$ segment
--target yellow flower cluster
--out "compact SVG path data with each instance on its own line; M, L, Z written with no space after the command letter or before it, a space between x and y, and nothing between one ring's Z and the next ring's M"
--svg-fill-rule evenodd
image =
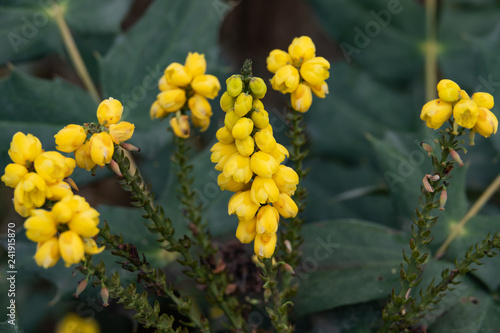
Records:
M68 153L74 152L77 167L89 170L93 169L96 165L103 166L111 162L114 151L114 144L119 144L131 138L134 132L135 126L127 121L121 121L123 110L121 102L113 98L109 98L101 102L97 110L97 116L100 127L93 129L73 124L68 125L59 131L55 136L56 148L60 151ZM89 139L88 134L92 134Z
M315 56L316 48L310 37L304 36L295 38L289 46L288 52L277 49L271 51L267 59L267 67L270 72L274 73L271 83L274 89L284 94L291 93L291 102L293 109L300 112L304 112L308 111L312 103L312 96L313 92L318 98L324 98L328 92L328 86L325 81L329 76L330 63L324 58Z
M225 121L225 126L219 129L216 134L218 141L211 149L211 161L216 164L215 169L222 172L218 177L218 184L222 190L236 192L229 201L228 214L236 214L239 220L236 236L242 243L249 243L254 241L254 251L259 257L269 258L273 255L277 240L277 232L280 214L283 218L295 217L298 211L297 206L291 197L295 192L298 181L298 175L294 170L281 164L288 155L287 149L276 141L274 137L268 114L260 100L265 95L267 88L263 80L255 77L246 78L241 75L234 75L227 80L227 90L222 96L220 102L221 108L226 112Z
M103 251L104 247L98 248L94 239L92 238L98 234L99 213L86 202L84 198L77 195L72 195L64 197L53 206L51 211L40 209L34 210L29 218L25 222L25 226L27 238L39 244L34 258L37 264L42 267L47 268L54 266L58 261L61 256L67 266L78 263L84 259L85 254L96 254Z
M74 159L66 157L55 151L44 152L40 140L31 134L26 135L21 132L17 132L13 137L8 154L14 163L8 164L5 168L5 172L1 179L7 186L14 188L14 197L13 201L16 212L23 217L28 217L34 209L43 206L46 200L58 201L65 197L72 194L70 186L63 180L72 174L76 164Z
M460 126L471 129L472 133L478 133L486 138L497 132L498 126L498 121L496 117L490 110L494 105L494 101L493 96L488 93L481 92L477 92L472 95L472 98L454 82L445 78L439 82L437 86L439 98L428 102L423 107L421 111L420 118L426 122L427 126L434 129L439 129L453 114L454 126L454 131Z
M74 313L69 313L58 323L56 329L55 333L100 333L100 329L99 325L96 320L92 317L88 318L83 318Z
M207 99L213 99L217 96L220 89L220 84L216 76L205 74L206 68L206 62L204 54L194 53L189 52L184 65L175 62L171 64L165 69L164 74L160 79L158 85L161 92L157 95L157 99L152 105L150 109L150 115L152 119L163 118L172 113L176 114L170 118L170 125L175 134L179 137L184 138L189 138L190 132L189 117L183 113L187 110L191 110L191 120L194 126L201 128L201 131L205 131L209 126L212 113L211 106Z

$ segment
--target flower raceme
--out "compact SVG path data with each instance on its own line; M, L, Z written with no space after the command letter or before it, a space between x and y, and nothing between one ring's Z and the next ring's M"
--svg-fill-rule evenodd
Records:
M235 236L243 243L249 243L254 241L254 251L260 258L271 258L274 252L277 240L277 231L280 217L287 218L296 216L298 209L296 204L291 198L298 183L298 177L293 169L280 165L288 154L287 149L275 141L268 114L260 100L265 95L267 88L262 79L240 75L233 75L226 81L227 91L221 96L220 103L222 110L226 112L224 126L218 130L216 136L218 141L211 149L211 161L216 164L215 169L221 172L217 181L221 189L236 192L228 202L228 213L237 215L239 222Z
M329 76L330 63L324 57L316 57L316 48L310 37L302 36L294 39L290 45L287 52L277 49L271 51L267 59L267 67L270 72L275 73L270 83L274 89L285 94L290 92L291 102L293 109L302 113L308 111L312 103L312 93L320 98L324 98L328 92L328 86L325 81Z
M150 115L152 119L165 118L171 114L175 114L170 118L170 126L176 136L183 138L188 138L190 134L189 116L185 114L186 110L191 110L191 123L202 131L204 131L209 127L212 110L210 104L207 99L213 99L217 96L220 89L220 84L218 80L215 76L209 74L205 74L206 68L206 62L204 54L194 53L189 52L184 65L175 62L171 64L165 69L164 74L159 80L158 85L160 92L157 96L157 100L152 105L150 109Z

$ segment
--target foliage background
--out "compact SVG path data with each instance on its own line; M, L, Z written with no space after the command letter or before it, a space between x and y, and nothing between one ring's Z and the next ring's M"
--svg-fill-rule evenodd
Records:
M294 36L309 35L316 42L317 54L331 61L330 93L325 100L316 100L306 116L311 153L306 163L312 170L304 183L309 192L304 233L304 260L295 277L300 286L293 315L299 332L368 332L376 326L385 299L393 287L397 287L401 248L407 247L408 231L423 175L432 170L419 145L421 139L430 143L436 134L425 127L418 117L425 100L424 54L425 50L425 4L407 0L316 0L268 1L136 0L87 1L59 0L66 9L65 16L92 77L105 99L110 96L121 100L125 107L124 119L137 125L132 142L143 149L135 156L141 170L176 225L179 236L187 230L175 193L175 175L170 169L171 134L165 131L167 123L149 120L149 107L157 95L156 81L170 61L183 62L188 51L206 53L208 72L217 75L222 83L229 74L238 71L245 57L254 59L254 74L268 80L272 75L265 69L265 57L274 48L286 49ZM9 162L7 152L12 135L19 130L39 136L45 149L54 149L53 135L66 124L94 121L96 106L73 69L46 1L6 0L0 2L0 147L0 168ZM17 281L16 301L20 325L25 332L52 331L56 322L69 310L99 320L103 331L146 332L133 324L119 304L103 309L96 288L89 287L77 301L72 296L80 277L61 265L45 271L34 264L35 245L25 239L21 220L12 209L12 190L1 186L0 195L1 245L5 246L7 222L17 223L16 249ZM469 92L486 91L500 101L500 2L493 0L443 0L438 2L438 77L453 79ZM500 326L499 286L500 260L495 258L469 277L426 319L430 332L491 332ZM95 178L84 172L74 174L82 194L99 210L114 232L121 232L127 241L136 245L153 264L164 267L173 284L193 294L193 290L173 258L158 248L154 238L143 227L140 213L127 206L128 197L117 187L111 174L102 169ZM455 171L446 210L441 215L430 250L434 252L452 228L463 216L471 204L499 173L500 135L477 139L476 144L464 158L467 166ZM216 173L209 159L209 150L223 116L215 100L213 124L207 132L193 137L195 183L212 233L223 243L233 239L237 221L226 214L229 195L216 187ZM500 197L498 193L469 224L441 261L431 259L427 265L424 285L446 265L500 224ZM285 143L284 96L270 89L264 101L273 118L273 125L279 142ZM377 20L373 14L385 9L397 2L402 10L391 16L387 25L371 31L363 43L358 35ZM253 308L248 322L266 330L269 326L263 307ZM223 331L215 310L208 309L201 293L194 292L201 310L211 314L216 326ZM0 309L7 303L7 285L4 277L0 279ZM111 269L115 259L108 254L100 256ZM346 44L358 48L358 53L346 56ZM250 281L238 281L241 290ZM1 258L3 266L7 259L4 251ZM242 246L250 255L251 246ZM492 110L500 117L497 106Z

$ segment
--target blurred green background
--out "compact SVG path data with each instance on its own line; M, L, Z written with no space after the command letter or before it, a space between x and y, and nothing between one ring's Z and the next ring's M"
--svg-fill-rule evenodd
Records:
M141 147L141 152L134 155L143 175L174 222L179 238L187 229L175 195L176 181L170 165L171 133L166 131L167 122L150 121L149 108L158 93L155 83L170 62L183 62L188 51L205 53L208 73L217 75L223 86L227 76L238 71L246 57L254 61L254 74L268 80L272 75L266 70L266 57L273 48L286 49L295 36L309 35L316 44L316 54L330 60L329 94L325 100L316 99L305 116L310 154L305 164L312 170L304 182L309 194L303 233L305 240L303 265L297 268L296 282L301 285L292 316L299 332L368 332L377 328L383 303L393 287L397 288L402 247L407 247L409 226L423 176L433 170L418 143L438 137L418 118L425 98L426 6L422 1L396 0L279 0L275 1L171 0L131 0L89 1L60 0L66 19L90 73L103 98L114 97L124 103L124 119L137 125L131 143ZM9 163L8 150L13 133L21 131L39 136L45 150L55 149L53 135L66 124L95 121L96 104L83 87L62 42L47 0L0 0L0 168ZM22 222L12 208L12 189L0 185L0 242L5 249L7 224L16 222L17 310L23 332L52 332L57 321L71 310L86 318L97 317L103 332L148 332L131 321L129 312L114 303L103 309L97 288L89 287L76 301L72 295L81 276L60 264L47 271L36 266L33 257L36 245L25 239ZM438 78L450 78L471 94L476 91L489 92L500 101L500 0L443 0L437 2ZM181 273L174 259L158 248L154 236L147 234L140 212L128 207L128 197L116 183L113 174L101 169L94 178L80 169L73 176L83 195L96 207L115 233L122 233L126 241L135 244L154 266L164 267L173 284L196 299L202 312L211 313L203 297ZM425 321L429 332L496 332L500 326L500 259L494 258L465 280ZM499 173L500 134L486 139L479 137L463 158L467 166L454 170L447 206L434 230L435 239L429 249L432 255L472 204ZM233 243L237 219L227 215L227 203L231 194L219 190L209 151L224 116L215 99L212 104L214 113L209 131L192 135L195 183L210 229L225 252L247 251L249 257L253 248ZM430 259L426 266L423 287L469 247L500 227L500 196L497 192L477 217L472 219L441 261ZM286 97L270 88L263 102L270 113L277 141L287 146L285 111ZM250 310L247 322L263 332L270 331L263 305ZM98 257L106 262L109 274L117 268L129 282L135 278L121 269L109 252ZM0 281L0 308L4 309L8 301L4 265ZM237 277L239 292L249 291L256 282ZM213 318L215 331L225 331L220 318ZM7 261L6 252L0 249L2 266ZM237 275L245 260L231 268ZM0 331L8 331L12 327L0 323ZM500 117L497 105L491 110Z

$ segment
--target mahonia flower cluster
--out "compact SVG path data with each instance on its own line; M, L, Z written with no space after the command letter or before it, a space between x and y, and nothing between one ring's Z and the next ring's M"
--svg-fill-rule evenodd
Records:
M434 129L438 129L453 116L453 122L454 132L456 133L459 125L460 126L471 130L471 138L476 132L486 138L497 132L498 126L498 121L494 113L490 110L494 105L494 100L491 94L483 92L477 92L472 95L472 98L453 81L446 79L442 79L437 86L438 94L439 98L428 102L423 107L421 111L420 118L425 121L427 126ZM471 144L474 144L472 139Z
M274 139L272 127L269 123L269 115L260 99L264 97L268 87L261 78L238 75L234 75L227 80L227 91L221 96L220 103L221 108L226 112L224 126L218 130L216 136L218 141L211 149L211 161L216 164L215 169L222 172L218 177L218 184L222 190L236 192L229 201L228 208L228 214L236 214L239 220L236 236L242 243L249 243L254 241L254 251L260 258L269 258L273 255L277 240L277 232L280 215L284 218L295 217L298 211L297 206L291 197L295 192L298 182L298 175L294 170L281 164L288 155L288 150Z
M302 36L294 39L288 48L288 52L277 49L271 51L267 59L267 67L270 72L274 73L271 83L274 90L280 91L284 94L291 93L291 104L294 110L301 112L308 111L312 103L312 93L320 98L324 98L328 92L328 86L325 81L329 76L330 63L324 57L315 57L316 48L310 37Z
M160 79L158 85L160 92L157 96L157 100L152 105L150 109L150 115L152 119L163 118L171 114L175 114L170 119L170 125L176 136L183 138L188 138L190 134L189 116L184 112L191 109L191 120L194 126L200 128L203 132L209 127L212 110L211 106L207 99L214 99L218 94L221 87L218 79L213 75L205 74L206 68L206 62L204 54L194 53L189 52L184 65L176 62L172 63L165 69L164 74Z
M103 166L111 163L115 148L114 144L120 144L132 137L135 129L134 125L125 121L120 121L123 113L123 107L121 101L111 98L102 101L98 107L97 111L98 125L91 123L84 126L73 124L68 125L59 131L55 136L56 148L60 151L68 153L74 152L77 167L91 171L97 166Z

